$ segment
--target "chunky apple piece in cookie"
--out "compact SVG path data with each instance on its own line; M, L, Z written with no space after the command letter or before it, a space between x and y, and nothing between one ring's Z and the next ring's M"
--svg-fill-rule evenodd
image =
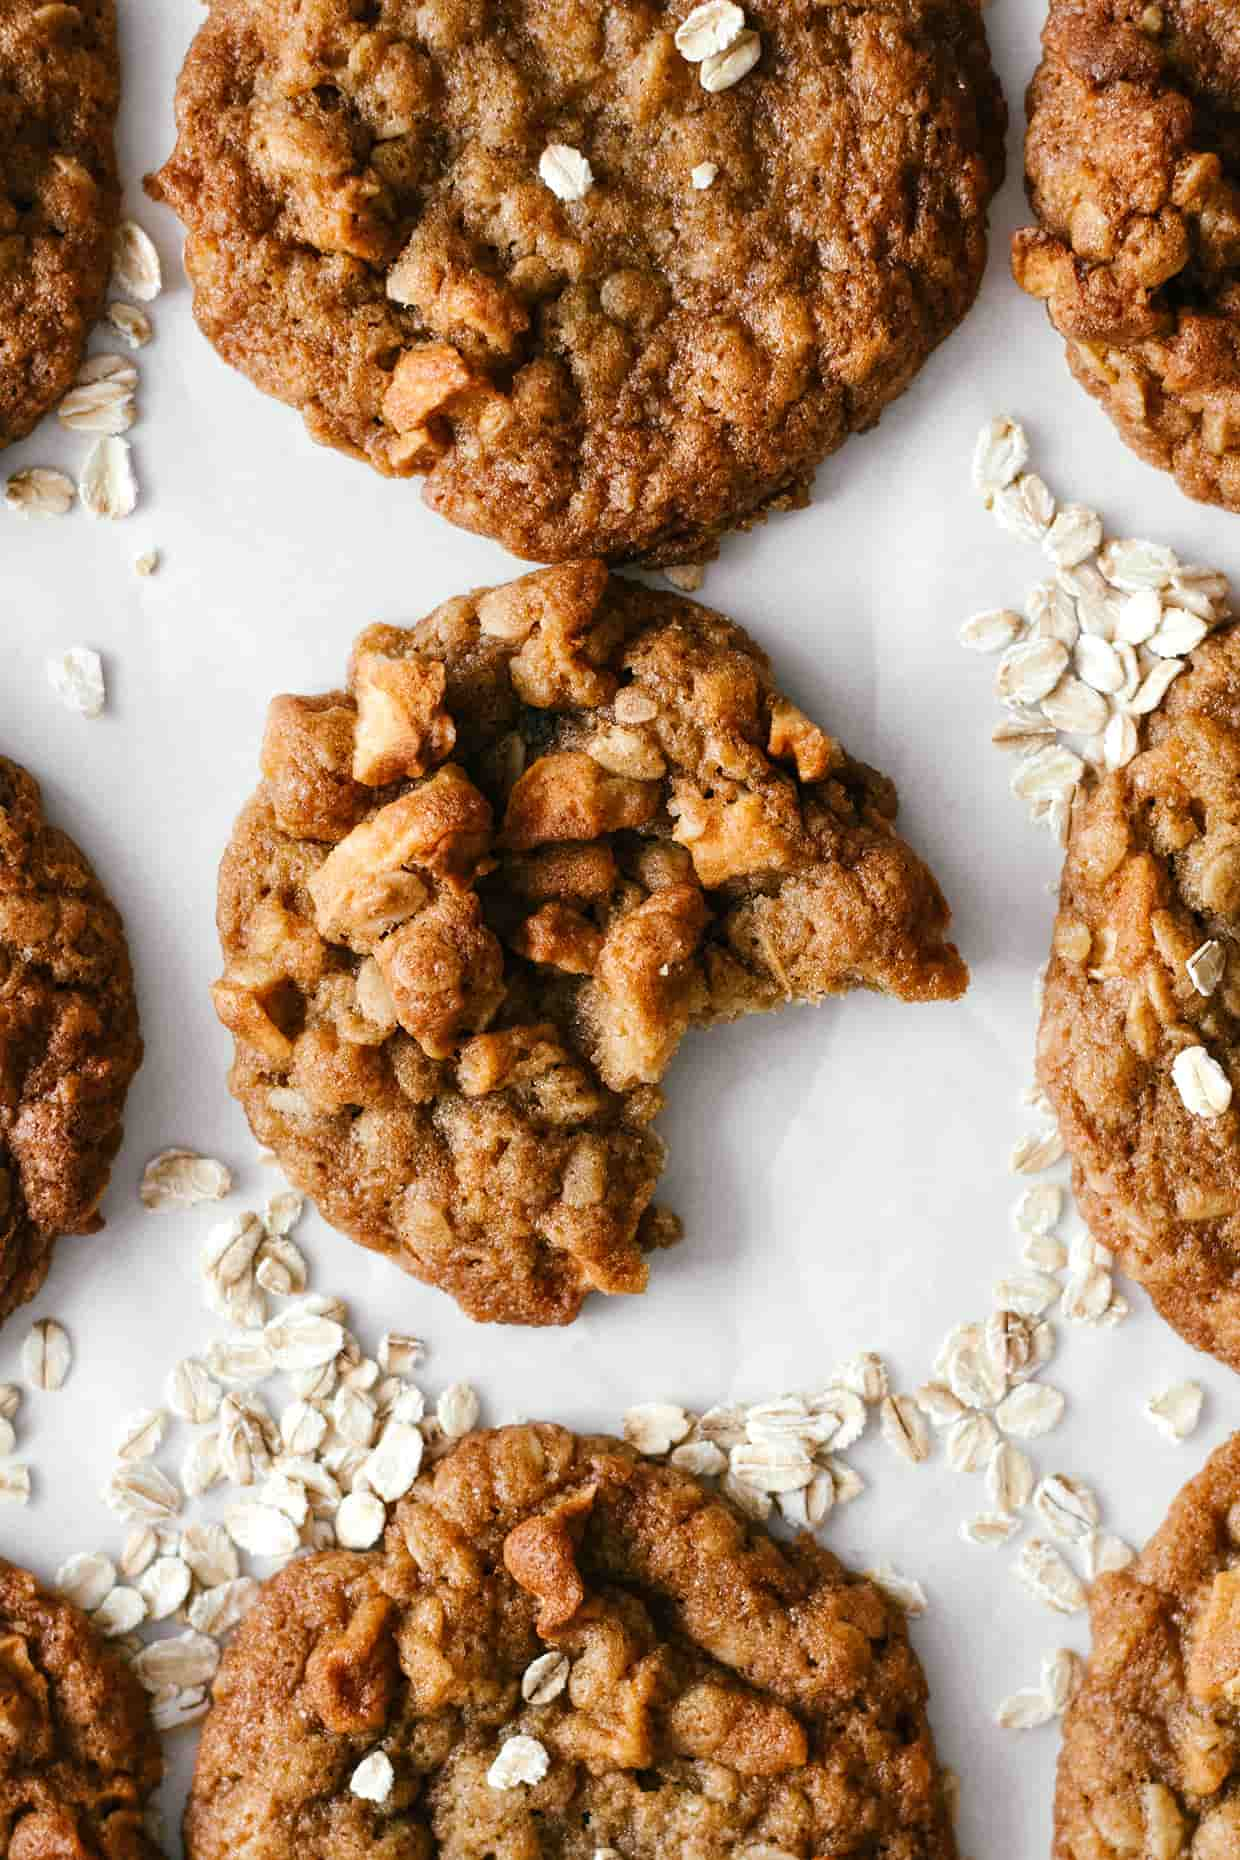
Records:
M263 784L240 817L221 870L219 923L226 964L215 1002L237 1043L232 1082L257 1134L337 1226L455 1296L475 1318L528 1323L569 1322L589 1291L644 1290L650 1251L676 1237L675 1220L650 1208L664 1152L653 1130L663 1076L686 1029L865 986L914 1002L958 997L968 976L946 933L949 912L930 873L894 830L895 791L774 689L765 656L735 624L680 597L612 579L598 562L576 562L446 603L413 628L369 627L356 644L347 692L274 700L262 754Z

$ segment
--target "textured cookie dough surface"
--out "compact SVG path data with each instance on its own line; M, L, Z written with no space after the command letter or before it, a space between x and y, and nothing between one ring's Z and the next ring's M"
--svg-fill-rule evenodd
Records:
M1082 1212L1096 1238L1117 1251L1126 1270L1144 1284L1165 1316L1190 1341L1240 1367L1240 1095L1219 1116L1205 1117L1188 1110L1172 1073L1178 1054L1200 1046L1240 1088L1240 664L1240 632L1233 626L1205 642L1146 726L1146 748L1122 771L1088 781L1073 817L1039 1038L1038 1070L1075 1164L1074 1185ZM1200 993L1186 965L1206 942L1217 943L1221 974L1211 994Z
M143 1054L131 970L121 920L80 851L63 833L44 822L38 785L26 771L0 757L0 1319L36 1294L46 1277L55 1240L61 1234L91 1234L104 1225L97 1211L121 1137L124 1095Z
M1056 1795L1054 1860L1233 1860L1240 1851L1240 1435L1235 1435L1179 1495L1162 1526L1130 1569L1098 1579L1090 1599L1093 1645L1085 1680L1066 1716Z
M224 1656L204 1730L185 1827L189 1860L277 1859L308 1854L327 1860L593 1860L601 1852L629 1860L772 1860L951 1860L956 1852L925 1709L926 1686L899 1608L807 1536L780 1546L680 1470L640 1461L623 1443L533 1424L471 1436L417 1484L390 1524L382 1551L301 1558L269 1582ZM542 1780L505 1789L487 1779L496 1757L513 1737L535 1740L548 1759ZM542 1704L524 1701L521 1686L531 1662L568 1666L566 1683ZM350 1789L359 1765L377 1753L391 1766L388 1792L376 1802Z
M225 359L302 413L313 436L396 476L426 474L425 498L436 511L539 562L586 555L675 563L714 554L720 532L806 498L817 462L876 419L970 307L985 263L987 204L1002 174L1004 113L975 0L757 0L746 12L762 57L742 82L712 95L673 43L689 4L584 0L373 0L215 0L180 76L176 150L151 187L183 217L197 320ZM540 156L555 143L587 158L594 182L582 199L562 201L539 176ZM706 163L718 172L704 189L691 176Z
M1051 0L1042 63L1030 89L1026 165L1030 197L1040 226L1015 236L1013 270L1023 288L1046 303L1075 375L1104 406L1129 444L1146 460L1172 473L1189 496L1240 510L1240 17L1230 0Z
M43 1589L30 1574L0 1559L0 1852L9 1860L159 1860L160 1851L145 1830L144 1811L162 1776L162 1759L142 1687L119 1653L106 1645L77 1607Z
M762 651L732 622L682 598L611 578L600 562L562 566L446 603L412 629L372 626L356 641L347 691L274 700L261 756L265 780L240 817L221 869L218 920L226 967L215 1004L237 1041L231 1083L257 1134L335 1225L454 1295L474 1318L535 1323L569 1322L588 1291L639 1292L647 1282L646 1251L675 1237L676 1222L648 1207L664 1154L650 1124L663 1103L657 1086L686 1029L864 985L914 1002L958 997L968 973L945 933L950 915L932 875L894 831L895 791L777 693Z
M120 202L112 139L118 96L116 29L112 0L54 0L0 0L0 447L24 436L73 383L89 330L102 308Z

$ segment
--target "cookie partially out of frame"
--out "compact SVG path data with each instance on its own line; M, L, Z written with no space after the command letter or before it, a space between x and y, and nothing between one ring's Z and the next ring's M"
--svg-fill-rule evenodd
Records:
M9 1860L160 1860L160 1851L147 1830L146 1811L162 1776L162 1759L146 1696L130 1666L96 1631L77 1607L45 1589L26 1571L0 1560L0 1852Z
M411 1860L595 1860L600 1853L630 1860L823 1860L954 1860L956 1849L925 1708L927 1688L899 1607L807 1536L779 1545L686 1473L640 1460L622 1442L534 1424L470 1436L417 1483L390 1523L382 1551L299 1558L268 1583L224 1654L202 1738L184 1832L188 1860L227 1860L253 1850L268 1859Z
M1202 643L1158 710L1146 720L1145 748L1126 768L1099 778L1089 772L1073 815L1039 1036L1038 1072L1072 1156L1077 1200L1095 1238L1116 1251L1125 1270L1146 1286L1162 1314L1187 1339L1240 1369L1240 1093L1240 957L1240 631L1233 625Z
M0 757L0 1319L36 1295L48 1272L54 1243L60 1235L96 1233L104 1224L98 1209L121 1138L123 1102L143 1054L132 973L121 919L81 852L65 834L45 822L37 782L15 763Z
M663 1102L657 1086L687 1029L864 986L914 1002L958 997L968 972L946 935L949 913L930 871L894 831L895 790L777 692L763 652L732 622L683 598L610 577L601 562L564 565L446 603L414 627L372 626L356 640L347 691L274 700L261 756L265 780L240 816L221 868L218 920L226 967L215 1005L237 1041L231 1083L256 1133L333 1224L455 1296L473 1318L526 1323L570 1322L588 1291L639 1293L648 1281L647 1251L676 1237L675 1221L648 1208L665 1152L651 1125Z
M1097 1580L1091 1599L1093 1646L1084 1682L1066 1717L1056 1793L1054 1860L1126 1860L1147 1855L1166 1860L1232 1860L1240 1850L1240 1443L1237 1434L1211 1457L1203 1472L1185 1487L1135 1565Z
M1051 0L1042 63L1029 91L1026 170L1037 226L1017 234L1013 248L1014 275L1026 291L1045 301L1075 376L1104 407L1128 444L1147 461L1172 473L1183 490L1197 499L1240 510L1240 133L1235 102L1240 89L1240 29L1233 0Z
M90 328L102 309L120 200L112 143L119 87L114 0L0 0L0 447L24 436L73 383Z
M313 436L397 477L423 475L429 506L529 559L688 562L715 553L720 533L806 499L817 463L877 418L971 306L985 262L987 204L1002 175L1005 115L976 0L867 0L847 7L808 0L753 0L742 23L761 48L757 63L731 87L711 92L675 42L688 0L521 0L499 9L468 0L381 0L362 10L344 0L214 0L178 83L178 144L151 188L184 219L196 319L226 360L302 414ZM593 181L580 198L562 199L539 174L544 151L556 144L588 162Z

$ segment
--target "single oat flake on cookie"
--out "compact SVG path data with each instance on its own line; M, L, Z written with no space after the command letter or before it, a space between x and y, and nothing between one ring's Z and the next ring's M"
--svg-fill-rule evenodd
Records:
M1240 631L1225 625L1198 646L1187 669L1144 723L1142 748L1122 769L1087 768L1072 817L1038 1043L1038 1072L1071 1160L1076 1199L1090 1231L1150 1293L1161 1312L1188 1340L1240 1369L1240 1110L1233 1084L1240 1076L1240 816L1235 771L1240 765ZM1128 578L1169 571L1146 551Z
M601 9L597 0L512 0L504 8L443 0L332 9L285 0L214 0L177 83L177 146L147 189L184 220L196 321L227 362L300 413L313 437L392 477L424 479L424 501L444 517L537 562L596 556L657 567L708 560L724 534L807 502L817 466L855 433L867 432L971 307L985 266L989 202L1003 175L1006 114L975 0L860 0L848 7L670 0Z
M448 602L411 629L373 625L356 640L345 691L273 701L262 751L263 783L240 817L221 867L218 918L226 966L214 1002L237 1044L231 1083L257 1135L333 1224L455 1297L477 1320L568 1323L589 1292L644 1291L651 1253L678 1237L676 1218L650 1205L665 1153L654 1128L663 1076L687 1030L864 986L913 1003L957 998L968 976L946 933L950 915L931 873L894 831L895 790L777 691L763 652L732 622L677 595L614 579L599 562L578 562ZM258 1226L248 1236L225 1229L210 1270L222 1308L248 1290ZM465 1392L445 1397L439 1418L449 1437L474 1425Z
M202 1738L184 1827L192 1860L238 1860L257 1826L282 1829L311 1853L478 1860L541 1855L771 1860L864 1851L910 1860L957 1860L947 1787L926 1717L926 1681L909 1641L906 1615L924 1601L915 1586L885 1567L874 1580L854 1573L808 1535L779 1543L680 1468L643 1460L625 1442L534 1424L472 1434L421 1475L376 1549L299 1557L263 1585L223 1655ZM149 1684L166 1669L149 1665L161 1642L138 1656Z

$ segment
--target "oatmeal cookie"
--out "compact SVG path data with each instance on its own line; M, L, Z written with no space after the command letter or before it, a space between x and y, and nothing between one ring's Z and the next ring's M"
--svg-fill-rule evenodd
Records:
M121 919L77 846L43 819L39 789L33 778L11 761L0 757L0 1319L34 1296L44 1282L58 1235L96 1233L104 1224L97 1210L121 1139L124 1098L142 1055L132 975Z
M185 1826L188 1860L315 1855L317 1860L507 1860L553 1854L560 1860L716 1860L723 1854L760 1860L954 1860L956 1850L925 1709L926 1686L899 1608L806 1535L780 1545L678 1468L642 1461L624 1443L540 1424L472 1435L419 1481L392 1519L381 1551L300 1558L269 1582L224 1655L204 1729ZM499 1779L523 1751L541 1778L505 1787Z
M184 219L197 321L226 360L302 413L311 434L393 476L423 475L430 507L530 559L551 563L588 555L658 564L699 560L716 552L720 533L806 499L816 466L852 432L869 428L971 306L985 262L987 204L1002 175L1005 116L976 0L752 0L745 22L762 55L740 82L712 93L674 41L689 0L514 0L488 7L475 0L214 0L180 77L176 151L149 187ZM540 158L558 144L570 194L581 156L591 181L581 198L561 198L540 174Z
M563 565L446 603L412 629L372 626L356 641L347 691L274 700L261 756L265 780L240 817L221 869L218 919L227 972L214 990L218 1014L237 1039L231 1083L257 1135L335 1225L453 1295L474 1318L539 1324L571 1321L587 1292L644 1290L648 1249L675 1237L675 1223L648 1208L664 1153L650 1126L662 1103L657 1086L686 1029L864 985L915 1001L958 997L968 973L945 933L950 915L932 875L892 828L897 799L890 781L856 761L775 689L762 651L733 623L687 600L610 577L601 562Z
M1240 19L1232 0L1051 0L1043 60L1028 95L1027 178L1038 227L1016 234L1013 269L1020 286L1046 303L1078 380L1103 404L1128 444L1146 460L1172 473L1189 496L1240 511L1240 113Z
M1097 1580L1090 1599L1093 1647L1084 1682L1066 1716L1056 1792L1054 1860L1182 1860L1233 1860L1240 1851L1240 1433L1214 1454L1201 1474L1185 1487L1135 1565Z
M1088 777L1073 815L1039 1038L1038 1071L1074 1161L1074 1187L1083 1214L1096 1238L1114 1249L1181 1335L1240 1370L1240 1102L1225 1102L1240 1079L1240 707L1240 630L1233 626L1204 642L1147 726L1146 747L1123 771ZM1193 1086L1202 1065L1215 1084L1212 1105Z
M9 1860L160 1860L160 1851L146 1831L144 1812L162 1777L162 1759L143 1690L126 1661L103 1641L78 1608L42 1588L29 1573L0 1559L0 1852Z
M120 200L113 147L113 125L118 103L118 64L113 0L76 0L75 4L37 0L0 0L0 447L24 436L73 383L91 325L102 309Z

